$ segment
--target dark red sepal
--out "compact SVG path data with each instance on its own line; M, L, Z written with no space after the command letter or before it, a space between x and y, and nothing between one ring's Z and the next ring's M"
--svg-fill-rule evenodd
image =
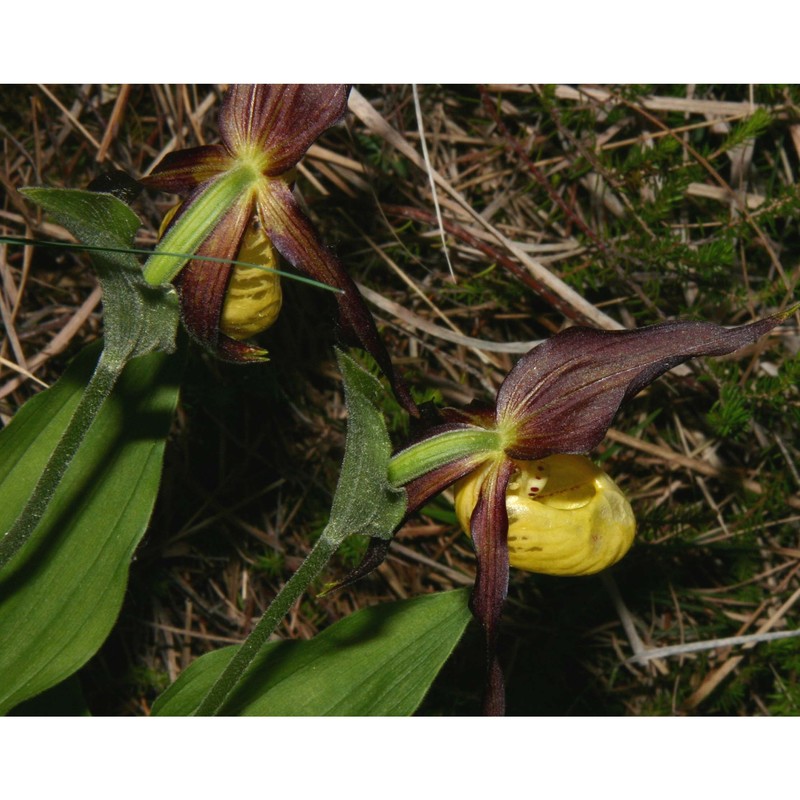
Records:
M233 154L244 148L259 148L267 157L267 165L264 174L271 177L283 174L296 165L314 141L326 130L342 118L347 106L349 86L332 84L271 84L267 85L233 85L224 99L219 119L220 134L225 145Z
M673 321L632 331L604 331L582 327L570 328L533 349L519 361L501 386L497 400L497 425L514 432L514 440L505 451L513 458L532 460L558 453L584 453L599 445L621 404L673 367L694 357L727 354L755 341L786 318L788 311L747 325L729 328L710 323Z

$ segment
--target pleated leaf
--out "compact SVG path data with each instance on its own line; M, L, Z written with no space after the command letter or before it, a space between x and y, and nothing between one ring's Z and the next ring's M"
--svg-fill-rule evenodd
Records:
M309 641L282 641L265 645L221 713L232 715L290 716L389 716L414 714L436 676L458 642L470 619L466 590L454 590L364 609L338 622ZM191 715L236 651L236 646L210 653L196 660L154 704L153 715Z
M115 622L123 600L131 558L146 529L158 491L164 446L177 399L180 370L174 357L153 353L130 362L67 470L43 518L29 540L0 574L0 714L62 681L87 662L104 641ZM20 513L48 459L68 423L97 361L99 347L93 346L80 353L57 384L28 401L0 434L0 531L6 531Z

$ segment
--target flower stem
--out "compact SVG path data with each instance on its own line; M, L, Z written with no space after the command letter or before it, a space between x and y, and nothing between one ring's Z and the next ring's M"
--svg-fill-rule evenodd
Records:
M322 571L350 530L342 532L339 525L329 524L302 564L277 595L264 614L197 708L195 716L218 715L253 660L294 604ZM410 447L394 456L389 463L389 482L398 486L451 461L467 456L496 451L500 448L501 439L497 432L474 428L449 431Z
M327 536L324 532L301 565L279 592L251 633L239 648L236 654L209 691L198 707L194 715L201 716L217 715L237 684L260 650L292 607L321 572L341 544L341 539Z

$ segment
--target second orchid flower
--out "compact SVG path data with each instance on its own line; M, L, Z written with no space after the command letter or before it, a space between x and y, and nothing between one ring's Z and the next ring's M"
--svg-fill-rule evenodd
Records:
M417 409L403 381L398 377L363 299L339 260L321 241L315 229L293 195L294 168L317 137L344 116L349 89L343 85L245 85L229 89L219 114L220 144L192 148L168 154L142 182L149 187L180 195L184 201L165 231L159 247L143 268L146 280L155 284L175 280L179 290L185 325L194 338L223 358L236 361L262 360L266 351L241 341L274 321L281 298L274 274L259 279L258 269L230 265L229 261L257 258L257 264L273 270L277 263L275 251L301 273L338 290L339 324L346 339L367 349L389 379L400 402L415 416ZM237 318L236 309L224 303L231 287L252 300L246 319ZM261 291L263 296L257 302L251 293ZM194 257L175 255L194 252Z

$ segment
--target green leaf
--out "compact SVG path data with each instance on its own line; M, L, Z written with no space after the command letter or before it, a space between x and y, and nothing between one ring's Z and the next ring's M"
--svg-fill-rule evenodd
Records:
M131 361L100 411L83 444L75 455L34 533L0 575L0 713L62 681L82 665L95 653L112 628L122 603L131 556L145 531L158 490L165 439L177 400L180 369L175 357L154 353ZM28 401L0 434L0 529L5 531L21 512L33 487L71 418L95 366L99 348L94 345L81 353L57 384Z
M461 589L367 608L336 623L309 641L285 641L270 643L261 650L220 713L232 715L297 716L323 716L410 715L417 709L436 676L459 640L471 617L467 604L468 591ZM207 654L196 660L154 704L153 715L191 715L239 648L230 647Z
M75 235L82 244L109 249L92 251L92 258L102 286L104 319L105 361L121 365L133 357L159 351L170 352L174 350L179 314L177 295L171 287L150 285L143 279L141 267L134 255L123 250L132 246L133 238L141 223L133 211L114 195L71 189L27 188L21 190L22 194L40 206Z
M130 246L139 224L138 218L127 206L113 195L71 190L30 188L21 191L49 212L85 244L95 248L94 262L103 290L104 320L104 347L102 355L69 424L63 426L63 435L54 446L51 456L43 466L37 479L31 483L28 502L19 510L19 516L7 530L0 525L0 570L12 560L36 528L68 466L86 436L124 367L132 358L154 352L173 352L179 316L177 297L170 287L151 287L143 280L138 262L125 248Z
M337 359L343 376L348 416L346 447L339 480L331 509L330 521L324 535L341 541L349 535L357 534L385 539L390 539L405 515L407 506L405 492L391 485L387 479L392 449L384 418L380 410L380 399L384 391L379 381L343 352L337 350Z

